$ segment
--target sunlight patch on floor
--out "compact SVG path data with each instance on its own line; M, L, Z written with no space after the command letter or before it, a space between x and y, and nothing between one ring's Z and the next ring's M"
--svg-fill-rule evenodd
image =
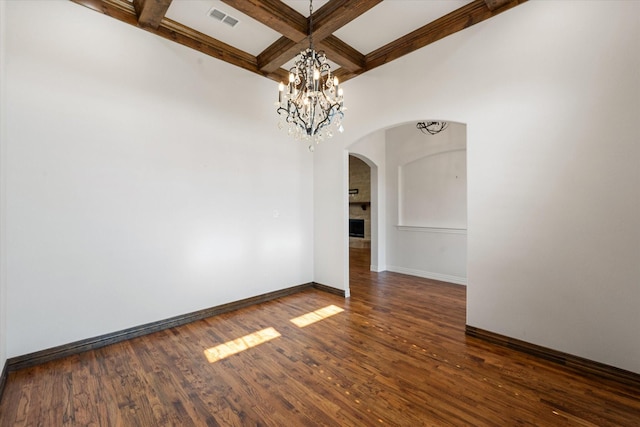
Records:
M272 327L271 327L255 332L234 340L207 349L203 352L210 363L213 363L235 354L256 346L281 336L279 332Z
M301 328L334 315L340 313L345 310L334 305L330 305L325 307L290 320L293 323L297 326Z

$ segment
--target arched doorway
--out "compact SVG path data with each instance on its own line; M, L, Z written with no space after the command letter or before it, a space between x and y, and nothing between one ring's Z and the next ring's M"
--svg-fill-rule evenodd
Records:
M378 131L349 146L350 160L353 156L371 168L370 206L371 224L370 271L393 271L411 275L466 285L466 125L461 123L450 123L447 129L435 135L422 133L416 126L416 122L409 122ZM350 213L352 212L352 196L348 195Z
M348 213L349 229L349 262L350 268L356 268L362 270L369 270L371 263L372 229L372 212L376 207L372 207L372 199L371 182L372 168L367 162L356 155L350 154L348 163L349 173L349 187L348 191L349 203Z

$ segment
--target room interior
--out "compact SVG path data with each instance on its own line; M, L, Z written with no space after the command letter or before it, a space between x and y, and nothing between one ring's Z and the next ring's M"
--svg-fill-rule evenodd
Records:
M346 47L350 23L339 22L345 33L317 19L328 30L321 48L332 54L345 92L345 131L317 145L313 153L278 129L274 103L287 66L283 54L259 63L269 44L252 53L219 47L173 24L173 33L158 23L158 9L147 9L145 29L139 28L134 3L123 0L0 2L0 109L0 362L3 384L8 371L51 350L208 309L313 284L349 299L349 155L365 159L371 170L371 269L435 278L466 286L468 331L571 355L631 379L640 375L640 310L640 192L640 127L640 3L629 1L459 1L455 6L482 7L483 19L449 22L445 36L432 41L421 33L421 45L405 48L392 42L412 29L390 38L394 54L358 55ZM396 242L412 233L397 219L400 164L391 144L421 120L446 120L462 138L466 177L465 224L419 224L415 226L455 231L433 234L431 246L417 249L438 256L438 247L459 254L430 266L403 254ZM269 22L268 7L299 9L292 19L271 24L292 32L272 38L296 54L305 38L307 2L268 2L202 1L206 13L214 6L244 20L247 4L266 4L256 19ZM346 19L353 21L393 2L362 2ZM316 2L320 11L324 4L344 7L343 1ZM170 10L180 2L158 1Z

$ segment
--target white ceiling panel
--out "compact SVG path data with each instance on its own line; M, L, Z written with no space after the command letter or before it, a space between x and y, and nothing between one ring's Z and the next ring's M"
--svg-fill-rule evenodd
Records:
M167 12L166 17L246 52L252 55L256 56L275 41L280 38L280 34L255 20L218 0L173 0ZM209 16L209 11L214 8L240 21L234 28Z
M309 4L310 6L309 0L283 0L282 2L286 4L297 11L304 16L307 17L309 16ZM314 12L318 10L328 2L328 0L313 0L313 10Z
M467 0L385 0L334 33L334 35L363 54L367 54L453 11L471 2Z
M365 55L458 8L470 3L470 0L385 0L334 33L340 39ZM282 36L280 34L241 12L218 0L173 0L165 17L183 24L209 36L256 56ZM209 12L213 7L239 21L238 25L233 28L209 16ZM306 17L309 17L309 0L283 0L283 2ZM312 8L316 11L326 4L329 0L314 0Z

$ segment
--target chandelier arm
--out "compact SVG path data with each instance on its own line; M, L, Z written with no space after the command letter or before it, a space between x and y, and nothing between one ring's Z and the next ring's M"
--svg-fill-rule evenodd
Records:
M443 131L448 128L448 122L432 121L425 122L418 122L416 126L421 132L426 134L435 135Z

